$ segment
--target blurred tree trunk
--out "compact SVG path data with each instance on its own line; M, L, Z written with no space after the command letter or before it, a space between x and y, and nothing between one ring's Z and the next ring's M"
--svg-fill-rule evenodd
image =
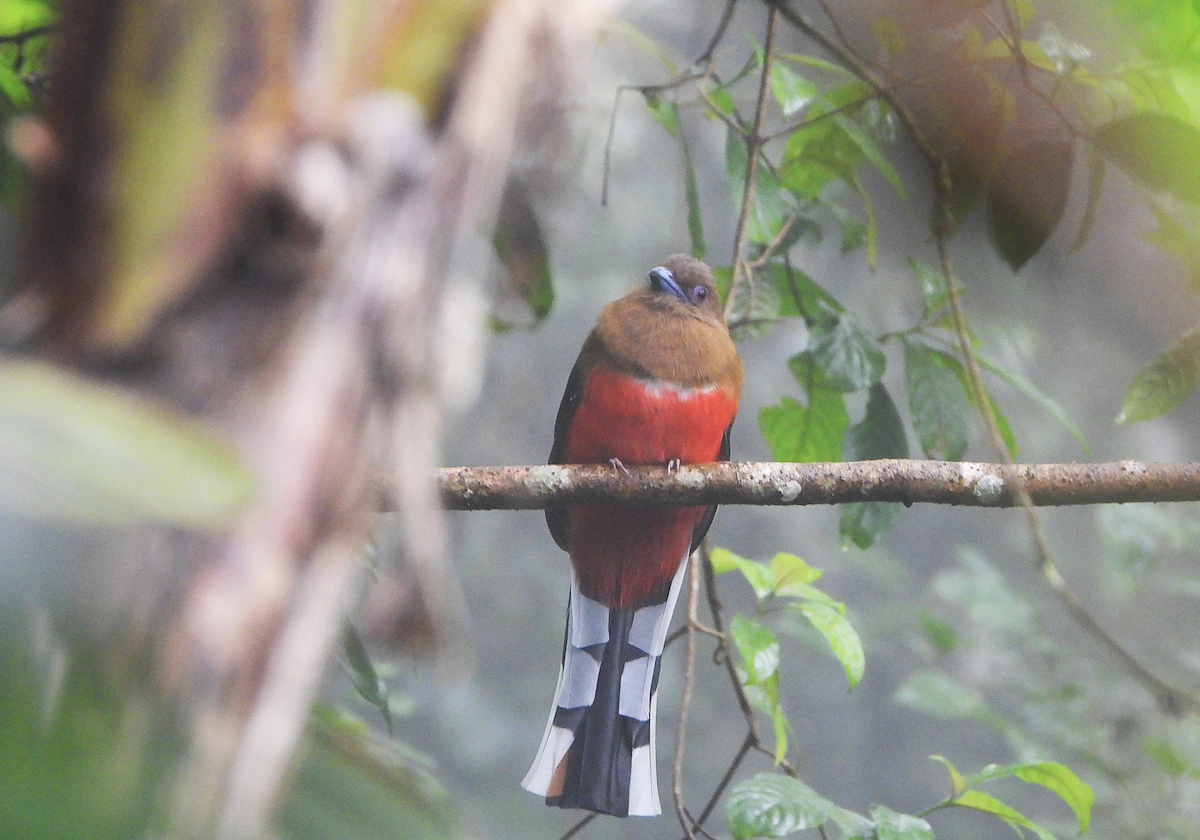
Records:
M28 206L23 279L0 317L9 356L0 375L0 398L30 392L23 424L0 427L13 452L0 469L39 475L39 493L0 493L0 503L85 546L3 604L3 629L26 658L5 669L0 794L0 821L22 836L258 837L267 832L348 605L360 601L362 558L376 503L375 474L383 467L405 526L406 570L384 570L369 617L377 639L397 644L419 632L461 643L462 610L443 555L442 513L433 479L442 399L451 373L473 364L491 230L530 84L540 85L543 108L574 41L594 24L599 2L553 0L203 3L196 0L77 0L65 11L49 114L23 127L23 151L36 176ZM325 757L351 754L333 731ZM396 613L415 601L419 617Z

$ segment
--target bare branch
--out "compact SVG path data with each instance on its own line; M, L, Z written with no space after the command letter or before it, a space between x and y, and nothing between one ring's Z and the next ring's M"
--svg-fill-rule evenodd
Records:
M451 510L542 509L551 505L599 502L666 506L712 504L786 505L836 504L865 501L882 501L982 507L1019 507L1014 485L1022 484L1034 506L1052 506L1200 500L1200 463L1146 463L1135 461L1018 465L986 463L885 459L869 461L816 463L730 462L683 466L669 473L664 467L630 466L627 474L606 465L561 465L441 468L439 476L443 505Z

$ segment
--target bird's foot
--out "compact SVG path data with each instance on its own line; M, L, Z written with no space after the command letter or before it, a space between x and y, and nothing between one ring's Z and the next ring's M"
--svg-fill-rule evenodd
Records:
M668 475L678 470L681 466L681 461L677 458L673 458L666 463L666 468Z
M609 461L610 465L615 469L619 469L627 475L631 472L627 469L620 459L616 458L610 458Z

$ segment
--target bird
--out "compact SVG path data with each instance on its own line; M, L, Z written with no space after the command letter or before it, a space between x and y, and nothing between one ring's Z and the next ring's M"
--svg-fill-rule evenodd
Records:
M546 520L554 541L570 555L572 578L561 670L550 715L539 751L521 785L555 807L585 809L618 817L660 815L655 758L655 711L660 659L689 557L705 537L716 513L716 506L646 507L596 504L549 507ZM712 270L696 257L677 253L649 272L645 283L604 307L569 376L555 424L550 464L662 465L672 470L681 465L730 459L730 429L736 415L744 378L741 361L725 323Z

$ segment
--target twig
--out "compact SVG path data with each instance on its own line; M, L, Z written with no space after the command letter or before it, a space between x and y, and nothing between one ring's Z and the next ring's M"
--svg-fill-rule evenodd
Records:
M697 65L710 63L717 47L729 25L737 0L727 0L717 27L706 49L696 61Z
M598 816L598 812L590 812L585 816L578 820L574 825L558 838L558 840L569 840L577 834Z
M54 33L57 29L56 25L51 24L32 28L18 33L13 33L4 35L0 35L0 44L9 44L7 43L22 45L27 41L40 36Z
M747 276L743 262L750 214L755 200L756 182L760 154L764 141L761 132L769 96L769 81L779 14L773 6L769 13L767 29L763 50L763 63L754 118L746 138L747 156L744 191L736 229L730 282L725 303L724 314L727 319L731 316L739 280L753 284Z
M672 782L672 791L676 814L687 840L694 840L693 820L684 805L682 787L682 771L686 745L686 724L694 688L696 647L695 632L698 621L697 611L699 591L699 571L694 553L689 562L688 583L687 622L684 684L679 710Z

